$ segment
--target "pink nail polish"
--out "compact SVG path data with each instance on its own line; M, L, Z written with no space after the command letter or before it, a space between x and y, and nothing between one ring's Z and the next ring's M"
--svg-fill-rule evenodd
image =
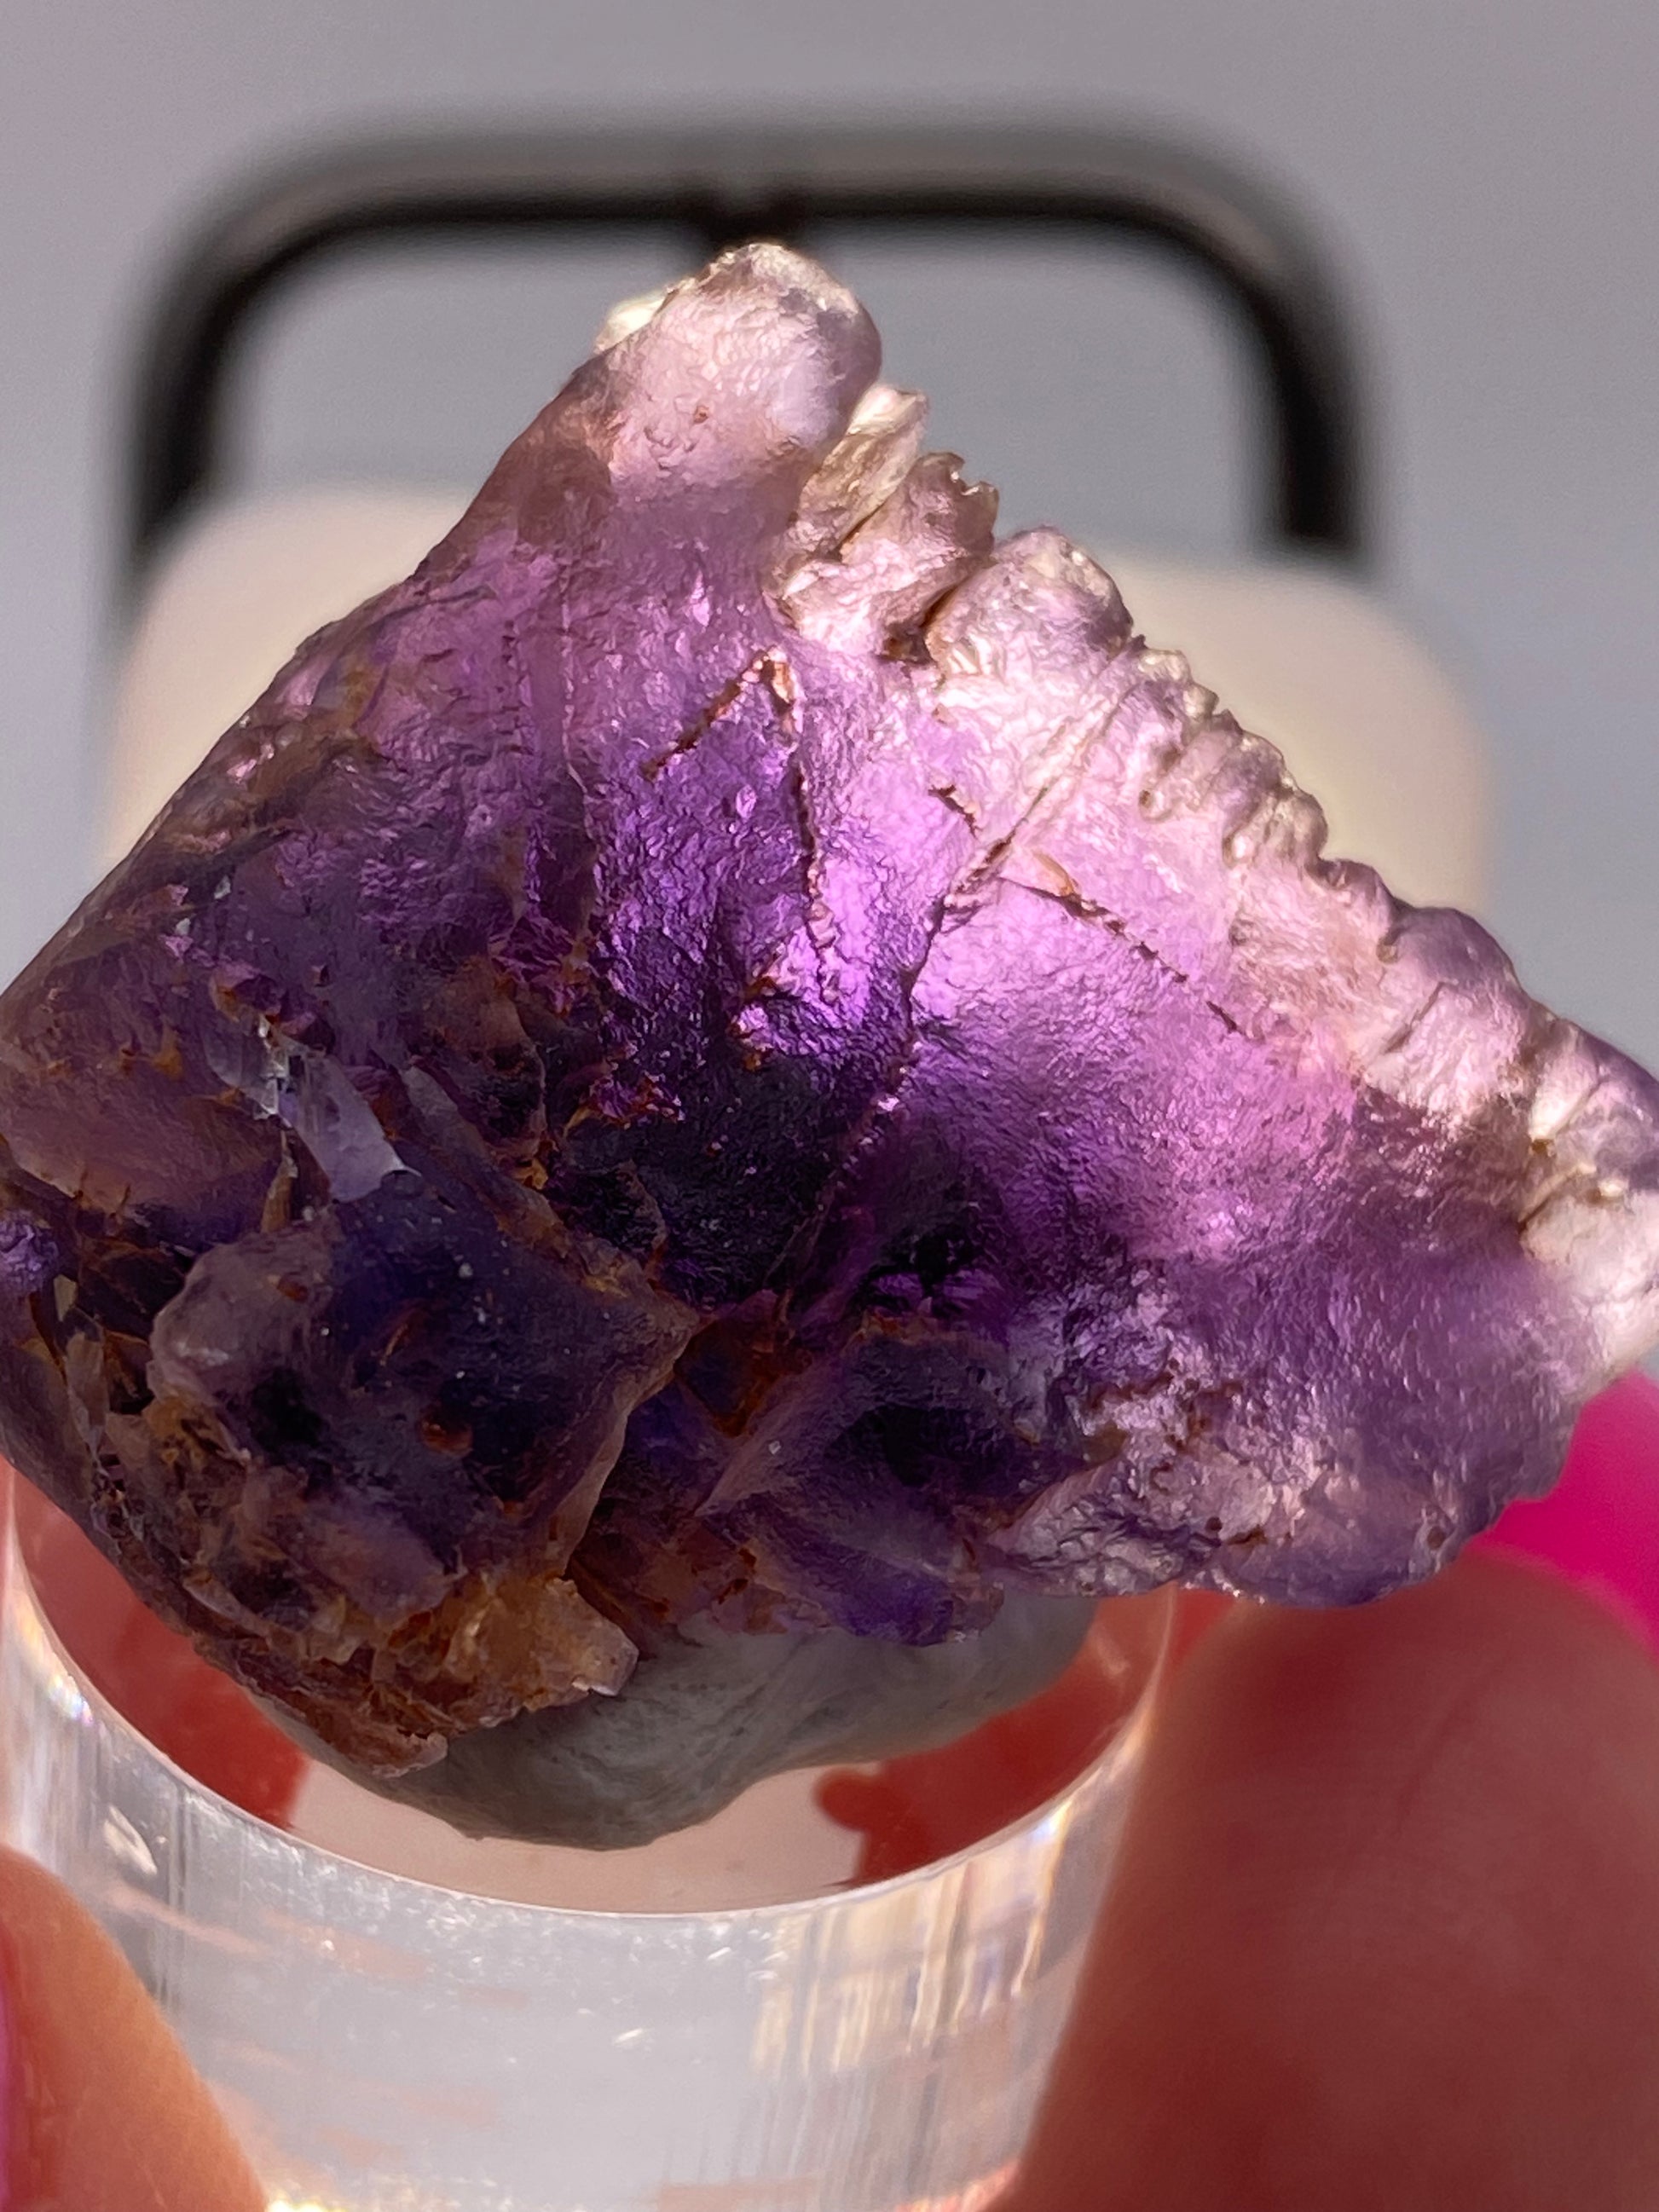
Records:
M1659 1651L1659 1385L1641 1373L1627 1376L1590 1403L1580 1418L1559 1484L1547 1498L1513 1504L1480 1542L1484 1548L1527 1558L1550 1567L1604 1602Z
M20 2089L19 2053L15 2046L12 2007L5 1974L10 1962L0 1950L0 2212L11 2212L17 2201L14 2163L18 2153L13 2105Z

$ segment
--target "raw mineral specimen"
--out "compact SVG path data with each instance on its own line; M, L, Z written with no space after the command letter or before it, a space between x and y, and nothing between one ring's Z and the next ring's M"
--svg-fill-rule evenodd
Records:
M1170 654L1139 639L1109 577L1049 530L993 543L994 495L922 446L922 401L877 383L878 338L856 302L811 263L760 245L622 314L416 575L309 641L0 1005L0 1440L165 1616L337 1757L475 1826L617 1843L691 1820L769 1767L936 1738L1036 1686L1073 1649L1091 1599L1179 1578L1305 1603L1360 1601L1434 1568L1514 1495L1549 1483L1578 1405L1659 1334L1659 1086L1527 999L1493 942L1460 915L1401 907L1368 868L1322 858L1320 811Z

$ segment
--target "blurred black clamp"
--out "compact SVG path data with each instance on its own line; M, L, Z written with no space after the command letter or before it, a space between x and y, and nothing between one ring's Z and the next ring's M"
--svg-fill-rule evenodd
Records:
M138 368L133 421L129 568L135 578L177 515L221 483L232 368L258 313L294 274L324 258L408 236L665 229L687 238L700 258L753 236L798 243L828 226L888 232L967 231L973 227L1144 240L1177 257L1220 292L1250 343L1266 399L1259 495L1262 534L1288 550L1319 550L1358 562L1367 551L1357 372L1334 284L1297 219L1255 183L1170 143L1073 131L745 131L711 127L684 132L434 139L337 150L269 177L198 234L158 297Z

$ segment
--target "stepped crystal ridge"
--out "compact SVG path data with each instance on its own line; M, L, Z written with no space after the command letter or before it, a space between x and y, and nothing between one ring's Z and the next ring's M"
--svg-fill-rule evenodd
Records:
M810 262L763 245L623 312L417 573L308 642L0 1002L0 1441L166 1618L336 1758L471 1825L616 1843L693 1819L769 1767L935 1739L1036 1686L1073 1650L1091 1599L1178 1578L1303 1603L1357 1601L1431 1571L1512 1498L1552 1480L1577 1407L1659 1335L1659 1086L1630 1062L1530 1001L1493 941L1461 915L1402 907L1368 867L1323 858L1321 811L1168 653L1146 646L1103 572L1051 530L993 541L994 495L922 446L923 402L878 383L878 337L857 303Z

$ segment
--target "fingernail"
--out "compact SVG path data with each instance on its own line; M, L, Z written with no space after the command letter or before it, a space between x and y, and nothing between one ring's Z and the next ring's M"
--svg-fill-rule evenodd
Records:
M0 1943L0 2212L8 2212L18 2200L15 2168L19 2152L16 2106L19 2075L17 2043L14 2008L11 1998L11 1961L3 1943Z
M1659 1650L1659 1385L1641 1373L1628 1376L1587 1406L1575 1431L1560 1481L1547 1497L1512 1504L1480 1541L1480 1547L1534 1561L1560 1575L1616 1613L1633 1632Z

